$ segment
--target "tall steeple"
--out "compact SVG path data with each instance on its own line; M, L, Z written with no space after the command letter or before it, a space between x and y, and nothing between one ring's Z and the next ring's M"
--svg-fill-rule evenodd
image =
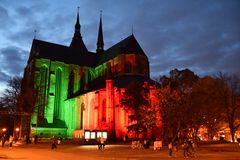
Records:
M81 28L79 20L79 8L81 7L78 7L77 18L75 26L75 32L74 37L75 35L78 36L80 35L81 38L80 28Z
M80 28L81 30L81 27L79 19L79 8L81 7L78 7L77 18L75 26L75 32L71 42L70 47L79 51L83 52L87 52L87 49L82 39L81 33Z
M104 49L103 35L102 26L102 11L100 11L100 19L99 30L98 34L97 47L96 52L99 53L103 53Z

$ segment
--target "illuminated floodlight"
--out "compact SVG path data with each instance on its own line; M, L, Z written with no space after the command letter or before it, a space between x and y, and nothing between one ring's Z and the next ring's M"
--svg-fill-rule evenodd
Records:
M105 139L107 139L107 132L102 132L104 140Z
M102 137L102 132L97 132L97 137Z
M2 131L4 132L8 129L5 128L3 128Z
M14 129L18 132L19 130L19 128Z
M84 135L85 139L90 139L90 131L85 131Z
M95 139L96 137L95 136L95 132L93 132L95 131L91 132L91 139Z

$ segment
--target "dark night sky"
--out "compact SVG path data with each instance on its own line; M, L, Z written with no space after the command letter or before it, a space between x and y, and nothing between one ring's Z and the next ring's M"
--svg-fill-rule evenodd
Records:
M90 51L95 51L96 44L100 10L103 10L103 25L105 48L106 49L132 33L132 25L134 34L143 49L149 58L151 77L157 77L160 75L166 75L170 70L175 68L182 69L189 68L200 76L216 74L220 71L222 72L233 73L240 75L240 0L135 0L49 0L20 0L4 0L0 0L0 93L5 86L6 82L10 77L18 75L22 76L23 71L27 61L31 45L34 35L34 30L37 30L37 38L46 41L65 45L69 45L74 31L74 25L76 20L77 6L80 6L80 15L81 31L85 44Z

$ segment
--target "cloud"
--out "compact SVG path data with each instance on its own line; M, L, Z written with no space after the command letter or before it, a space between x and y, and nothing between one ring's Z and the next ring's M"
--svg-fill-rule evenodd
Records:
M0 82L2 82L6 81L10 79L10 76L4 72L0 70Z
M1 68L0 72L3 74L3 73L8 76L12 76L19 75L23 72L25 64L27 60L27 51L23 50L20 48L12 46L9 46L9 47L1 49L0 52L0 58L1 56L0 62L2 67Z
M17 0L1 0L0 11L0 22L1 26L0 31L1 36L0 39L0 74L13 75L22 73L27 60L35 30L37 30L37 38L46 41L66 45L70 44L74 31L74 25L76 21L76 16L77 6L80 6L80 17L82 37L87 47L90 51L95 51L96 45L100 10L103 10L103 26L105 49L107 49L132 33L132 25L134 34L142 48L149 58L151 76L157 76L169 73L170 70L175 68L182 69L188 68L200 75L213 74L222 71L232 73L240 73L240 68L239 64L240 54L240 16L239 11L240 5L240 1L236 0L219 0L205 1L197 0L193 1L185 0L171 0L167 1L163 0L156 1L150 0L144 0L132 1L126 0L116 1L104 0L100 1L94 0L63 0L59 1L55 0L49 1L47 0L35 1L22 0L20 4ZM13 63L9 64L9 59L13 59Z

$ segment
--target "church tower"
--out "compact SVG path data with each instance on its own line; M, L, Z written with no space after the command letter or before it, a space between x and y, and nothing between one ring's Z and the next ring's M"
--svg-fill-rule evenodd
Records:
M82 54L87 53L88 51L82 39L80 28L81 30L81 27L79 17L79 8L78 6L77 18L75 26L75 32L71 42L70 47L71 48L75 50L76 50Z

